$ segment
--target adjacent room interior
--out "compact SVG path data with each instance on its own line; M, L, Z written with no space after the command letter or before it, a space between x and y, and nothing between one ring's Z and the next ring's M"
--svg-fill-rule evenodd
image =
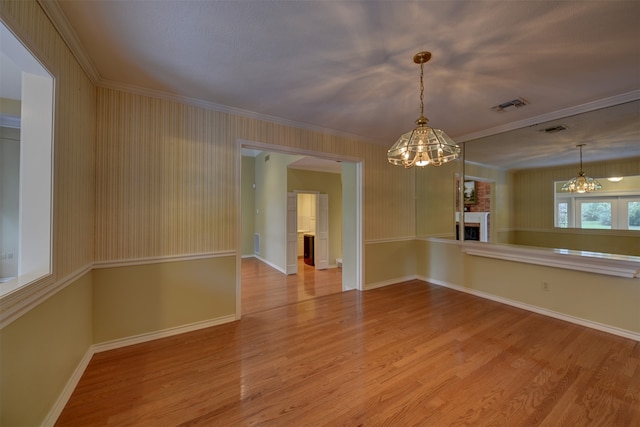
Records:
M640 93L640 2L364 1L298 2L137 1L1 0L0 9L0 426L135 425L640 425Z

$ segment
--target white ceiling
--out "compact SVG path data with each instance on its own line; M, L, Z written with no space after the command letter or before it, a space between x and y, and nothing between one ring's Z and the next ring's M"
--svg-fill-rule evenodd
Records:
M414 127L414 121L419 115L419 66L413 63L413 54L429 49L434 57L425 66L425 113L432 126L445 130L454 139L462 141L531 123L542 117L551 119L556 112L594 105L605 99L640 98L640 1L528 1L460 0L390 1L352 0L345 1L241 0L233 1L181 0L85 0L40 0L73 46L82 46L82 52L76 54L99 85L128 88L179 97L238 112L269 117L289 123L351 135L390 147L400 134ZM491 107L522 96L530 105L510 112L494 112ZM626 154L640 155L640 141L625 142ZM554 149L574 153L576 141L565 141ZM62 11L67 21L52 14L52 10Z

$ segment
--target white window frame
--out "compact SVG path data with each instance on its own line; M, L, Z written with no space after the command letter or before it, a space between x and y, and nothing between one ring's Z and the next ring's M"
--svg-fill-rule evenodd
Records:
M635 230L637 229L632 229L628 228L629 226L629 203L633 202L640 203L640 195L638 196L628 196L620 197L620 203L625 209L619 209L618 215L618 219L619 223L625 225L625 229Z
M0 299L10 294L15 295L15 291L52 274L52 247L53 151L54 95L55 81L53 76L30 51L26 48L2 21L0 21L0 50L4 57L13 62L21 74L21 116L14 118L20 128L19 190L18 223L18 245L12 243L11 256L17 258L17 276L0 282ZM10 255L6 252L5 259Z
M586 230L629 230L628 225L628 202L640 202L640 195L606 195L600 196L593 194L587 195L561 194L556 194L554 206L554 227L563 229L568 228L576 228ZM582 205L585 203L597 203L599 202L607 202L611 203L611 228L585 228L581 227L581 217ZM559 224L559 207L561 203L567 203L568 221L567 227L561 227Z
M577 197L575 200L575 217L574 222L577 228L586 229L591 229L608 230L619 229L618 224L618 197ZM609 227L599 227L591 228L582 226L582 208L584 204L590 204L593 203L608 203L611 208L611 223Z

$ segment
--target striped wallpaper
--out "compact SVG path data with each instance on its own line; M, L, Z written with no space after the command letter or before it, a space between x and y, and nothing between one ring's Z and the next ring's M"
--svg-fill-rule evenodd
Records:
M236 242L237 201L236 158L239 153L239 140L282 146L322 153L339 154L362 160L364 164L364 240L412 237L415 233L414 186L413 171L391 166L386 162L386 147L227 113L107 88L99 87L97 91L96 206L96 231L95 260L103 261L239 250L240 242Z
M3 19L10 28L17 31L19 36L55 78L54 165L53 211L53 276L40 281L45 283L68 276L91 264L93 260L94 230L94 151L96 99L94 87L36 1L14 1L0 0L0 12Z
M577 175L578 170L577 165L567 166L539 169L525 170L515 173L513 193L514 200L515 224L516 228L527 230L554 229L554 181L565 181ZM583 168L587 175L594 177L600 177L634 175L640 175L640 158L632 158L624 160L584 164Z

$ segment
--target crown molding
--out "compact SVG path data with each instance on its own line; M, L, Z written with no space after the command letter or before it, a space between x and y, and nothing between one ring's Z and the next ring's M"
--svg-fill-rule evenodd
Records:
M153 97L226 113L316 132L364 142L373 142L365 137L296 121L231 107L202 100L161 91L113 81L107 80L102 77L87 53L82 43L61 8L57 0L36 0L39 4L91 81L97 86L145 96Z
M464 142L513 130L535 125L546 122L582 113L638 100L640 99L640 90L635 90L630 92L590 102L576 106L563 109L541 115L476 132L456 137L456 142Z
M57 0L36 0L69 49L81 67L93 83L97 85L101 78L100 74L87 53L81 42L60 6Z
M114 81L105 79L101 79L97 84L97 86L109 89L176 102L202 108L263 121L334 136L369 143L377 143L363 136L339 131L332 129L269 115L215 103L199 99L162 91Z

